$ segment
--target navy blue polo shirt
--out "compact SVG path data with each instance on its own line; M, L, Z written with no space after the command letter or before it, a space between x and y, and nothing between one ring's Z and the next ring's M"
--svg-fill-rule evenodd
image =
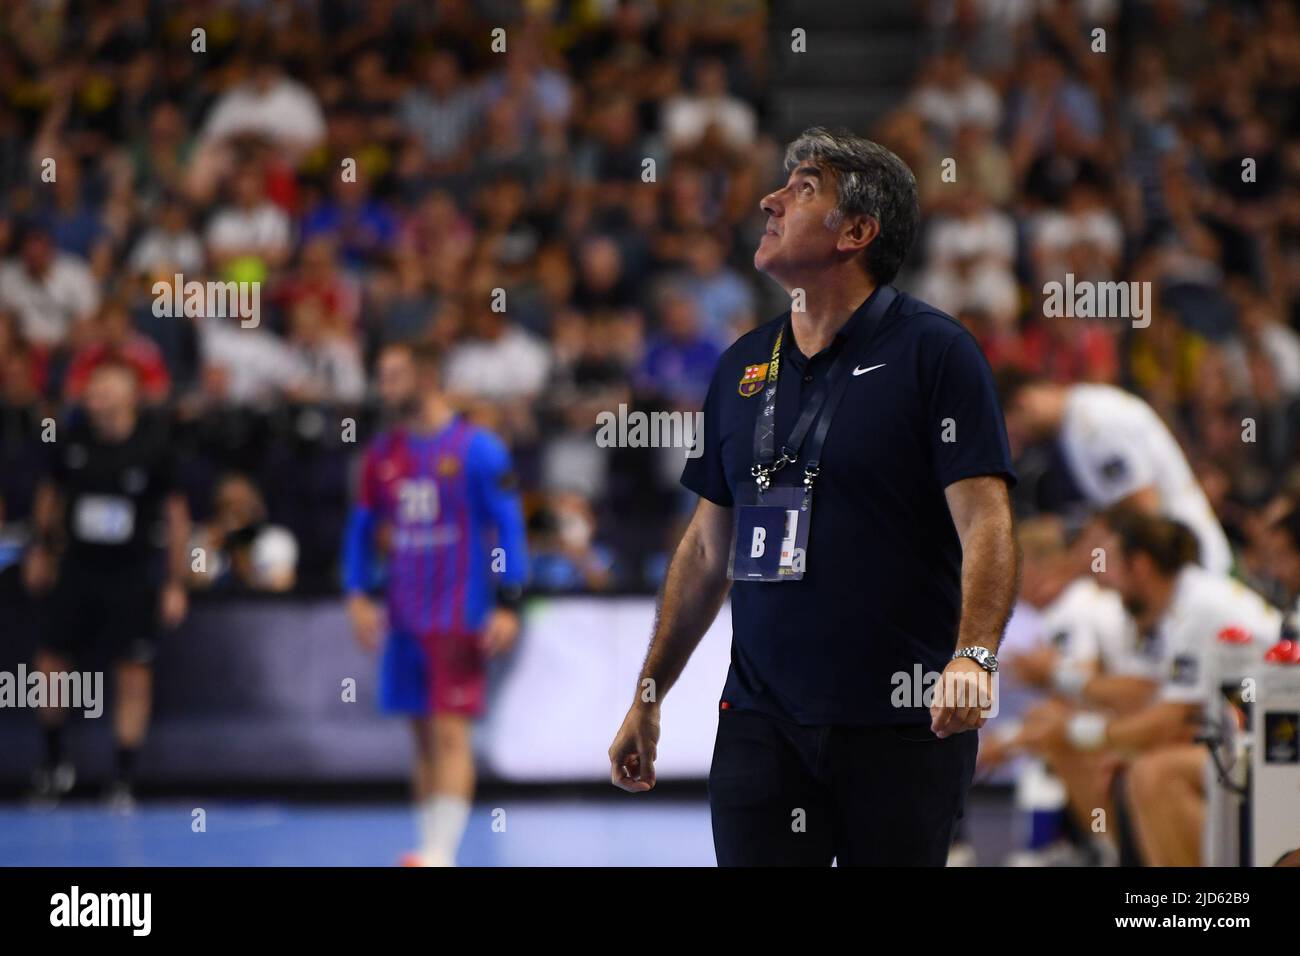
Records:
M804 724L896 724L929 722L926 708L893 706L898 674L942 672L955 648L960 614L961 547L943 491L961 478L995 474L1015 484L1003 417L987 362L972 335L953 318L900 291L867 346L853 360L853 371L826 437L813 499L804 577L790 582L735 581L731 591L733 636L731 664L722 699L729 708L757 710ZM765 374L776 336L788 313L742 336L722 355L705 399L701 455L687 460L681 483L718 506L732 507L739 487L752 481L754 427L762 397L752 384ZM789 435L805 398L822 378L867 310L868 298L827 348L811 358L804 357L789 334L782 343L776 414L776 448ZM801 460L777 473L773 484L801 483Z

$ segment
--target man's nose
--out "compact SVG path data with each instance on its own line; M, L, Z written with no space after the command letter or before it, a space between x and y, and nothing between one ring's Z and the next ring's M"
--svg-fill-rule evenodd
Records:
M774 192L763 197L760 201L760 207L763 212L774 217L779 216L781 207L778 198L778 193Z

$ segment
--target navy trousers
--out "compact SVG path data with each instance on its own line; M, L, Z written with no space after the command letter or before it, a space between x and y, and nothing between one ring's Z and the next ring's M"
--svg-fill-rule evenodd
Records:
M855 727L843 726L803 726L751 711L723 709L720 716L709 780L709 795L716 856L719 866L829 866L834 859L838 866L943 866L973 775L979 738L974 730L939 739L924 725Z

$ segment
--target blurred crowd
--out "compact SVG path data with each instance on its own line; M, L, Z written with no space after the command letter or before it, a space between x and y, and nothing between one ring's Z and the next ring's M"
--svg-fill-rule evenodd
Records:
M914 290L959 318L976 334L994 367L1013 367L1062 383L1117 383L1146 400L1174 432L1234 547L1237 573L1277 599L1265 556L1268 527L1300 497L1300 15L1292 2L1205 3L1188 0L999 4L975 1L928 5L940 48L918 77L910 102L883 123L878 135L918 169L926 224L914 279ZM1047 284L1067 280L1150 282L1152 302L1140 328L1122 318L1047 317L1043 306ZM1044 447L1022 456L1018 511L1068 513L1077 492L1069 487L1055 449ZM941 180L941 163L956 159L956 183Z
M768 5L758 2L260 2L8 2L0 13L0 523L12 539L28 511L42 420L74 405L90 370L107 355L129 360L156 412L170 417L192 511L208 535L236 535L241 521L272 522L298 565L293 588L331 589L358 449L374 431L373 360L385 342L428 339L446 352L445 382L468 413L508 439L520 470L543 586L559 590L654 588L681 524L680 449L602 449L594 441L597 413L624 404L647 411L698 409L716 358L739 333L789 307L750 262L764 223L757 200L784 179L769 97L780 80ZM995 367L1020 366L1062 382L1117 382L1145 397L1175 431L1248 568L1264 510L1280 495L1300 491L1300 22L1290 2L1215 4L1175 0L1015 3L939 0L922 5L931 49L918 49L915 80L888 115L861 130L899 153L918 174L925 229L899 285L951 312L974 331ZM1078 279L1151 281L1156 302L1148 329L1112 319L1043 318L1042 287L1069 272ZM155 285L175 278L261 283L260 318L156 316ZM1018 510L1065 510L1072 493L1046 451L1026 458ZM1255 442L1241 440L1246 417L1258 422Z

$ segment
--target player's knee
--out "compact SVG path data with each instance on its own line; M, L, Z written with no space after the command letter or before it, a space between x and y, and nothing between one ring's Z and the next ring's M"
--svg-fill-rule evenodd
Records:
M469 722L459 718L435 718L432 725L431 741L434 753L440 757L468 753L471 747L471 728Z
M138 695L149 692L151 681L151 670L147 665L135 662L119 663L116 672L117 687L122 694Z
M1165 781L1168 777L1165 758L1159 750L1139 756L1129 764L1126 775L1126 789L1131 804L1146 805L1158 799L1163 790Z

